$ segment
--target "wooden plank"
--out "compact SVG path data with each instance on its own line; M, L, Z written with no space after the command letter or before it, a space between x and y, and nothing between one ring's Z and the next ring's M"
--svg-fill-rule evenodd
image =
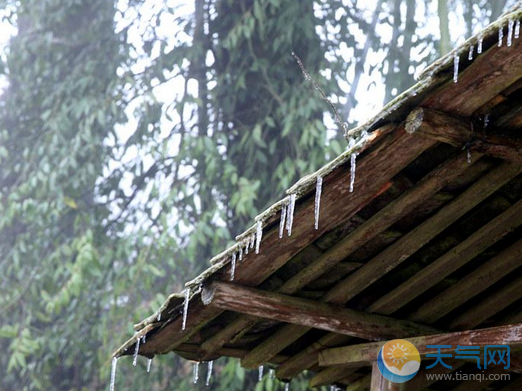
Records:
M221 282L214 282L208 287L204 287L202 293L203 304L225 310L234 311L262 318L269 319L335 332L341 334L372 340L378 340L398 336L418 335L427 330L436 331L431 327L417 324L407 321L398 320L382 316L338 307L327 304L267 291Z
M372 366L371 382L370 389L372 391L406 391L406 383L394 383L385 378L381 373L376 362Z
M277 226L263 234L263 241L259 254L251 253L245 256L240 266L236 270L235 279L238 283L249 286L257 286L281 267L301 250L322 235L347 220L365 206L370 195L379 193L392 177L396 175L423 152L435 144L433 140L416 138L406 133L402 127L392 132L376 139L370 144L371 148L358 159L358 176L355 192L349 192L349 165L339 167L324 178L321 206L321 223L317 231L314 226L314 201L312 196L297 204L295 212L292 236L279 240ZM196 304L190 303L186 330L181 329L182 320L180 315L165 323L161 329L151 336L139 351L149 355L171 351L178 345L187 341L209 322L217 317L222 311ZM227 279L228 271L224 269L215 276ZM340 204L337 200L344 200Z
M309 387L319 387L329 385L346 378L351 373L355 372L356 368L338 367L329 367L317 373L317 374L310 379L309 383Z
M522 238L515 243L495 256L491 260L480 266L453 285L441 293L418 308L417 311L407 318L413 321L421 321L427 323L432 323L464 303L471 298L480 293L520 266L522 263Z
M516 324L482 329L423 336L410 338L406 339L416 347L420 355L424 356L429 353L436 353L438 349L427 348L427 345L451 345L451 348L441 348L439 352L444 353L454 352L458 345L483 347L487 345L508 345L513 349L522 348L522 324ZM369 365L377 359L378 352L387 341L381 341L336 348L327 349L319 353L319 364L322 366L365 366Z
M391 314L427 290L481 253L517 227L522 223L522 200L521 200L474 233L458 245L424 268L419 272L390 292L378 300L369 307L369 311L388 315Z
M405 192L403 196L388 205L367 221L360 227L349 235L349 238L355 238L353 242L358 245L350 247L354 249L361 245L378 233L382 231L415 208L422 204L426 198L431 196L449 183L453 179L464 172L469 166L465 152L449 159L434 169L419 182L417 186ZM251 353L243 361L249 367L257 367L271 355L276 354L309 331L302 327L286 326L277 331L275 335L269 338L253 349ZM337 291L330 290L321 301L336 303L344 303L343 299L338 301ZM358 287L367 282L354 280ZM472 158L474 162L481 157L477 155ZM337 289L342 284L337 284L333 289ZM350 254L343 251L344 256ZM254 357L263 361L255 361ZM278 343L274 343L277 338Z
M493 47L483 54L475 58L470 66L459 73L458 83L449 80L425 99L420 106L432 108L463 117L469 117L486 102L493 98L518 80L522 72L522 40L514 40L512 46Z
M487 134L481 131L473 131L473 125L470 119L456 118L441 112L435 110L424 108L417 108L410 113L407 118L405 128L408 133L419 135L437 140L458 147L462 147L468 145L470 149L499 158L520 162L522 161L522 138L492 133L490 129Z
M513 381L509 384L504 387L500 388L499 391L518 391L522 390L522 378L516 379L518 380Z
M472 185L454 200L428 219L369 261L365 265L332 288L329 294L338 302L349 300L404 261L446 228L500 188L505 184L522 172L522 167L514 163L506 162L493 169ZM346 337L331 335L327 335L311 346L281 365L277 369L278 376L286 378L294 377L302 371L309 368L317 362L314 358L317 352L327 347L333 347L343 343L341 339Z
M504 287L486 298L479 303L455 318L450 322L449 327L451 329L470 329L475 327L521 298L522 298L522 276L521 276Z
M372 375L371 373L367 375L352 383L347 386L346 391L365 391L370 389Z
M191 360L200 361L201 349L198 344L183 343L177 346L173 352L183 357ZM216 352L214 358L222 357L223 356L237 358L242 358L248 351L248 350L237 348L222 348ZM279 364L283 362L289 358L283 355L279 355L272 358L271 363L275 364Z

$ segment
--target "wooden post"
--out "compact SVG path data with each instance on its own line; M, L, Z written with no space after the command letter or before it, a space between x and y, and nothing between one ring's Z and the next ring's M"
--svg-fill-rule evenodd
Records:
M370 391L406 391L406 383L394 383L385 378L381 373L378 368L377 362L374 362L372 366L372 373L371 380Z

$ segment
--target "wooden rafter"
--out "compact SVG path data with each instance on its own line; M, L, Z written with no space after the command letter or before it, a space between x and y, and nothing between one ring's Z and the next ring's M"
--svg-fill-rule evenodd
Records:
M458 345L469 346L478 346L482 348L488 345L507 345L514 349L522 347L522 324L516 324L482 329L422 336L406 339L416 347L420 355L424 356L429 353L437 353L437 349L427 348L427 345L452 345L448 348L440 348L440 353L449 353L454 352ZM319 353L319 365L324 366L351 366L356 367L368 365L377 360L378 352L387 341L381 341L362 344L350 345L350 346L327 349Z
M398 320L382 316L338 307L327 304L247 287L221 282L214 282L208 287L204 287L202 293L202 300L206 305L226 310L244 313L252 316L300 325L371 340L379 340L391 337L418 335L421 330L427 330L436 331L434 328L406 321Z

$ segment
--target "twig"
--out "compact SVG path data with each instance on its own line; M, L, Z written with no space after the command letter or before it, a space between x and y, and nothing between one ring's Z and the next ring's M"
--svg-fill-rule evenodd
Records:
M341 128L342 131L345 132L348 130L348 124L345 122L343 122L337 110L333 104L328 98L323 90L311 76L304 66L300 58L293 51L291 54L294 58L301 69L301 70L304 75L306 80L311 82L314 87L320 94L322 98L329 106L334 116L335 122L337 122Z

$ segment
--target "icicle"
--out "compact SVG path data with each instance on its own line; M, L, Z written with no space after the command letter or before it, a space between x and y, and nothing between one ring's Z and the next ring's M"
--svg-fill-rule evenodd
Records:
M213 361L208 361L207 365L207 373L206 382L206 386L209 386L210 384L211 379L212 375L213 367Z
M285 391L289 391L290 389L290 383L289 382L285 384Z
M193 366L193 382L195 385L198 381L199 377L199 362L195 362Z
M487 127L489 123L489 113L487 113L486 115L485 113L484 120L484 128L488 128Z
M471 159L471 152L468 146L467 151L467 160L468 164L471 164L472 160Z
M242 244L239 249L239 261L242 261L243 259L243 249Z
M517 39L519 38L520 34L520 20L517 20L515 25L514 32L514 38Z
M270 379L274 379L275 377L275 370L272 368L270 368L269 371L269 377Z
M159 322L161 319L161 311L160 311L157 316L157 321Z
M182 331L185 330L186 326L190 297L190 288L186 288L185 291L185 297L183 310L182 327Z
M320 203L322 190L323 177L319 176L318 175L316 184L315 203L315 229L317 230L319 226L320 207Z
M250 240L249 245L250 249L254 249L254 247L256 239L256 234L252 234L250 238Z
M114 357L112 360L111 365L111 370L110 385L109 389L110 391L114 391L115 387L115 385L116 371L118 358Z
M483 42L483 38L481 35L478 39L477 50L477 54L481 54L482 52Z
M459 63L459 59L460 61L458 54L455 54L454 57L454 70L453 79L454 83L457 83L458 81Z
M249 239L248 237L246 242L245 249L245 254L248 254L249 252Z
M501 47L502 46L503 36L503 27L500 27L498 33L498 47Z
M469 49L468 58L469 61L473 60L474 47L472 44Z
M508 30L507 41L507 45L508 47L512 46L513 30L514 25L514 21L510 19L508 23Z
M261 221L257 221L256 226L256 238L255 243L256 241L255 253L258 254L260 249L260 244L262 239L263 231L262 223Z
M145 333L142 337L142 344L145 344L146 342L146 336L147 336Z
M236 260L236 253L235 251L232 255L231 264L230 277L230 281L233 281L235 276Z
M141 337L139 337L136 342L135 349L133 357L133 366L135 366L137 365L137 361L140 344Z
M284 236L283 235L285 227L285 223L287 211L287 205L283 205L281 209L281 214L279 232L279 237L280 239Z
M350 159L350 192L353 192L354 188L356 171L356 162L357 152L356 154L355 152L351 154Z
M264 370L264 366L262 365L261 364L258 368L258 381L262 381Z
M147 364L147 373L149 373L151 369L152 362L152 358L149 358Z
M291 236L292 230L293 221L295 206L296 198L296 194L291 194L290 197L290 202L288 206L287 217L287 223L286 225L288 236Z

